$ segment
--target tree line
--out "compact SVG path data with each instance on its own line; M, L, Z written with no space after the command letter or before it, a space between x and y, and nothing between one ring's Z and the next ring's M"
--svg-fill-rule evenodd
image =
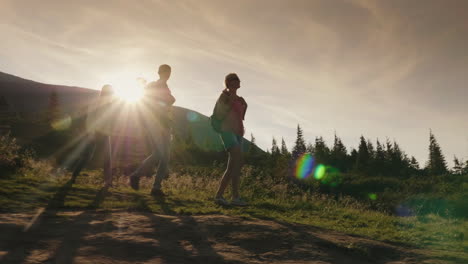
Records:
M316 137L314 143L307 143L304 137L302 128L298 124L297 128L296 139L290 152L282 138L280 146L277 140L273 137L271 148L267 150L267 156L271 163L286 161L294 162L302 155L309 154L315 159L315 163L323 164L337 169L343 173L352 173L362 175L383 176L406 177L413 175L423 175L468 174L468 161L464 161L454 157L454 167L449 169L446 159L432 131L429 132L429 153L427 162L422 167L418 162L414 156L410 156L404 152L396 141L387 140L382 143L378 138L375 143L363 136L359 138L359 145L357 149L351 148L349 151L335 132L333 145L328 146L322 136ZM255 160L255 157L247 155L250 160Z

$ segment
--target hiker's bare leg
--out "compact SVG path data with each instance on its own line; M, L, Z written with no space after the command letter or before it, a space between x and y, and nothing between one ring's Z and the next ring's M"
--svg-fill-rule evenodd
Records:
M242 153L240 148L239 146L238 151L236 149L235 156L235 160L234 164L231 178L232 180L232 198L235 199L239 198L239 193L240 177L242 165Z
M236 164L237 157L240 152L240 147L238 146L234 146L228 150L229 155L228 160L226 171L225 171L220 183L218 190L216 194L216 198L218 198L222 197L227 186L232 179L232 175Z

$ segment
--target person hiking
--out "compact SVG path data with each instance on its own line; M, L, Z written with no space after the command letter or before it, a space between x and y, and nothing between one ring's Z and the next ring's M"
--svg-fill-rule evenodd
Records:
M240 198L239 192L240 176L242 165L242 142L245 131L243 122L247 108L247 103L243 98L237 95L237 92L240 87L240 80L236 73L231 73L226 75L224 83L225 87L217 101L212 116L212 124L218 122L218 127L215 127L221 138L225 149L228 153L228 160L227 167L221 180L215 198L215 203L222 205L232 205L243 206L248 204ZM232 199L230 203L223 197L224 192L230 181L231 182L232 192Z
M86 127L87 133L85 137L85 148L77 162L72 174L72 179L75 180L85 165L98 156L103 159L104 182L106 187L110 187L112 184L112 158L111 137L113 124L112 115L115 109L112 109L114 104L113 89L111 85L104 85L101 90L99 97L96 102L89 106L86 121Z
M138 190L140 177L154 168L158 160L159 164L155 175L154 176L154 181L151 192L151 196L162 197L165 195L161 189L161 184L164 178L168 177L168 166L170 155L171 127L171 110L174 103L175 99L172 95L167 83L171 75L171 66L164 64L159 66L158 72L159 78L157 81L151 82L146 85L144 102L150 109L144 117L147 133L150 140L151 153L130 176L130 185L133 189Z

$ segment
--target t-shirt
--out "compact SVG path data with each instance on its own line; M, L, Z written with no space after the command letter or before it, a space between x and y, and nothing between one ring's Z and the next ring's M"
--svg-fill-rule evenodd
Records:
M146 96L150 101L151 103L155 102L159 104L161 106L172 106L175 101L175 98L173 97L169 88L166 81L161 80L157 80L146 85L145 90Z
M167 128L170 127L172 113L171 112L172 106L175 102L175 98L173 97L169 88L166 81L160 80L155 81L150 83L146 85L145 90L145 107L149 107L149 111L144 111L151 115L152 120L151 118L145 123L149 124L154 123L153 125L158 125L158 123ZM156 129L155 127L150 129Z

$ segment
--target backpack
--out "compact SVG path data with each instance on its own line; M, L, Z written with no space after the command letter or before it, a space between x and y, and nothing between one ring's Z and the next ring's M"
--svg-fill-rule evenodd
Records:
M222 119L218 119L215 114L218 106L219 99L218 99L213 110L213 112L211 116L210 117L210 123L214 131L218 132L216 133L221 133L222 131L221 132ZM223 91L221 95L222 96L223 94L227 94L227 92Z
M213 113L210 117L210 123L214 131L218 132L216 133L221 133L221 128L222 120L217 119Z

